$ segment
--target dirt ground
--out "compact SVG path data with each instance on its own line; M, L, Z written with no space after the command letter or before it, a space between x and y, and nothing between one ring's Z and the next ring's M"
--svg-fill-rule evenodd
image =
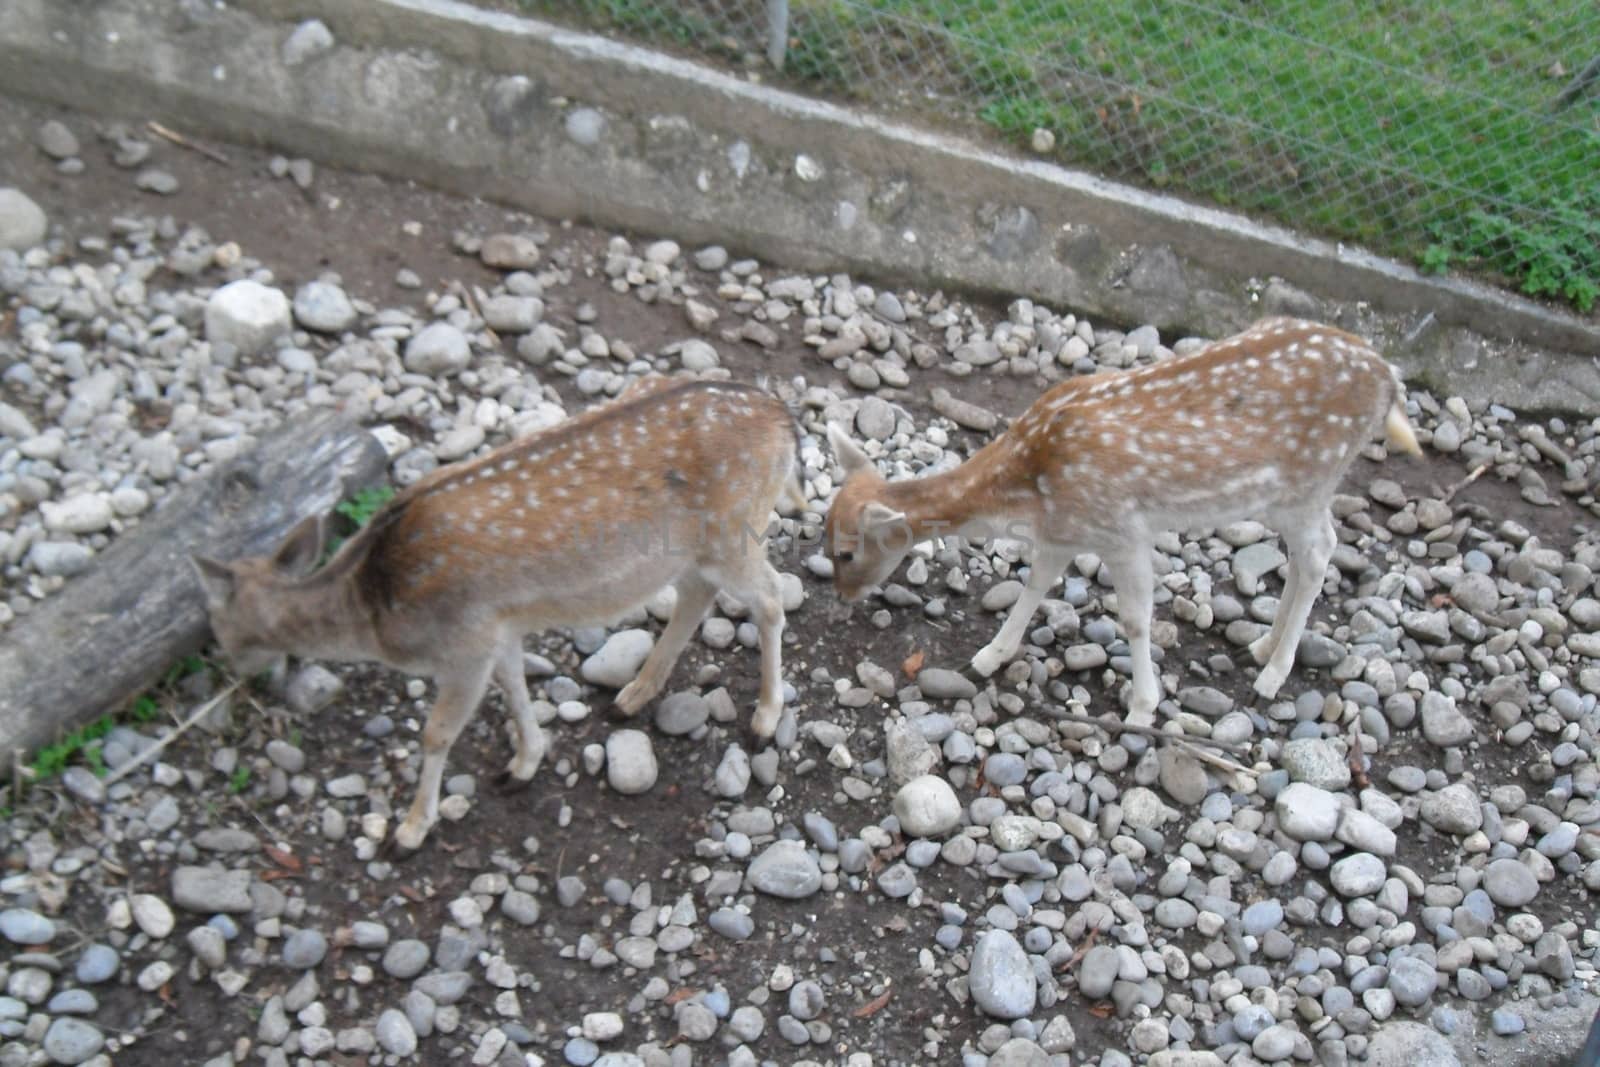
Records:
M620 1009L643 981L563 957L558 949L627 916L597 892L606 876L653 883L657 904L694 890L695 848L715 799L707 788L728 736L716 729L703 742L652 734L664 773L647 798L622 798L582 772L563 782L553 767L563 760L577 768L584 745L603 741L613 724L602 716L551 729L552 755L530 791L500 796L487 787L507 755L497 694L453 750L448 774L473 773L482 784L467 820L442 826L394 880L373 882L348 845L330 845L308 832L293 795L276 805L249 796L194 796L187 804L217 825L244 825L285 844L306 864L294 887L341 924L370 917L386 923L394 940L413 935L431 943L449 918L446 908L498 852L551 885L558 876L577 873L591 889L578 906L562 910L547 893L540 924L505 931L508 959L539 976L539 989L522 992L525 1017L549 1062L560 1062L564 1029L590 1011ZM594 266L611 234L580 225L534 219L482 201L456 199L416 185L319 167L308 191L268 172L268 154L217 144L228 164L159 141L152 162L176 176L182 189L169 199L136 190L131 172L112 167L88 117L0 99L0 185L21 185L72 238L106 234L117 215L158 213L204 228L272 269L285 290L333 270L351 295L379 306L409 305L455 281L490 288L500 276L451 248L452 234L545 229L576 266ZM781 962L836 976L827 1017L834 1040L812 1056L867 1050L877 1063L930 1062L922 1050L930 1026L947 1034L938 1062L951 1062L984 1025L918 970L918 951L932 946L939 914L868 894L840 892L793 903L763 898L758 936L744 945L707 937L688 989L725 985L737 1003ZM851 678L861 659L892 666L921 651L929 665L959 666L991 635L998 620L977 608L977 589L937 623L909 613L884 630L871 626L866 607L841 620L826 586L806 576L807 602L790 617L784 674L800 690L800 718L825 717L857 732L851 748L858 760L882 755L881 708L843 709L812 673ZM151 998L125 986L107 988L101 1020L113 1028L147 1028L149 1035L115 1057L119 1067L196 1063L232 1047L242 1012L296 976L269 963L260 967L246 995L232 1000L182 970L170 985L163 1013L146 1024ZM319 779L370 769L383 750L361 730L371 715L415 716L401 676L376 668L340 669L349 690L333 707L306 722L246 712L227 741L253 753L269 737L299 733ZM595 308L595 327L646 352L692 335L679 310L646 305L579 268L572 283L548 293L546 320L570 328L582 303ZM822 750L808 745L804 765L782 765L783 811L820 811L843 829L875 821L888 811L887 795L862 803L846 800ZM1564 497L1556 508L1535 508L1491 475L1463 489L1457 497L1497 519L1516 519L1556 548L1568 545L1594 520ZM795 375L848 392L843 376L814 356L791 321L773 350L718 341L724 362L740 378ZM989 375L961 379L928 369L905 392L880 391L923 419L934 386L1009 415L1018 414L1044 383ZM685 655L668 690L716 669L744 712L754 704L755 653L737 648L715 653L696 642ZM1422 462L1360 463L1351 479L1394 478L1412 492L1439 493L1468 474L1459 463L1432 454ZM59 114L80 135L90 166L82 176L62 176L31 144L40 121ZM986 907L987 877L938 863L917 873L927 901L958 900L974 915ZM1123 1043L1117 1023L1099 1018L1069 994L1060 1006L1078 1033L1078 1056ZM122 848L127 889L166 891L171 873L162 859ZM1522 774L1523 753L1479 749L1485 779L1542 789ZM1166 656L1187 665L1236 649L1180 623L1180 644ZM1408 733L1382 754L1374 778L1399 761L1429 766L1438 755ZM1587 923L1593 902L1557 885L1540 894L1550 911ZM85 894L68 905L66 922L90 939L104 919L97 902ZM379 974L358 995L367 1005L391 1005L408 985ZM555 635L529 645L572 674L579 659L567 640ZM95 813L64 803L57 814L62 834L93 833ZM770 1026L754 1048L765 1059L788 1063L798 1053ZM671 1013L653 1005L629 1035L672 1036ZM171 763L203 765L209 739L194 735L177 745ZM1244 703L1251 695L1240 671L1206 680ZM863 1018L852 1009L884 983L894 990L888 1004ZM347 977L360 955L337 952L323 970ZM1430 874L1430 850L1421 844L1399 858ZM487 1016L494 991L479 982L467 996ZM1335 942L1349 931L1298 932L1301 943ZM571 409L583 402L569 381L551 376ZM421 292L395 285L400 267L422 277ZM1295 691L1319 685L1317 671L1295 670ZM1117 704L1089 681L1100 711ZM333 1054L334 1063L366 1063L365 1056ZM1312 618L1331 618L1325 601Z

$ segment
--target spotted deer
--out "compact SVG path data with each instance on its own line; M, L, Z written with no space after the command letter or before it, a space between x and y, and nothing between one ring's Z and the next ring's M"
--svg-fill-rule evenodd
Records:
M1270 318L1235 336L1149 366L1076 378L1051 388L998 437L952 471L888 483L848 435L830 425L829 440L847 476L825 519L825 535L838 594L853 601L889 577L914 544L941 535L1006 534L1032 543L1033 557L1025 588L995 637L974 656L969 671L988 677L1017 653L1028 621L1076 553L1093 552L1108 568L1133 662L1129 719L1150 723L1162 693L1149 648L1155 577L1150 556L1158 532L1207 527L1261 515L1284 538L1289 567L1275 623L1249 650L1261 668L1253 688L1270 700L1284 683L1335 546L1330 499L1360 450L1382 426L1390 447L1420 455L1405 409L1399 376L1364 340L1335 328L1297 320Z
M635 714L660 691L715 595L722 589L748 605L761 641L761 682L752 729L763 738L774 734L782 708L780 641L784 620L778 575L768 561L762 536L779 497L795 500L796 435L792 418L780 401L751 386L655 379L638 383L618 400L476 458L440 469L401 492L319 569L325 536L321 518L304 520L271 556L224 563L195 556L214 632L239 671L255 674L285 653L320 659L377 662L437 681L437 695L422 734L423 761L414 802L393 840L406 851L419 847L437 817L441 776L450 748L479 705L491 675L506 695L517 746L505 772L510 783L533 778L547 748L524 678L522 638L538 630L612 622L670 584L678 596L669 622L636 677L615 698L622 713Z

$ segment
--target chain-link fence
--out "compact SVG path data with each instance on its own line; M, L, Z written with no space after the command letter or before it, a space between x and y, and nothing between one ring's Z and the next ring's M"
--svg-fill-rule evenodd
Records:
M800 89L938 121L967 122L1066 163L1267 217L1297 229L1356 242L1434 270L1465 269L1588 311L1600 296L1600 6L1589 0L997 0L500 0L553 19L583 24L755 70Z

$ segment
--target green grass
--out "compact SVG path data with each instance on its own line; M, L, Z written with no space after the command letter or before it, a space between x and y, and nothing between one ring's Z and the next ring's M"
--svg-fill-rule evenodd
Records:
M39 749L27 765L31 783L36 784L53 779L75 762L82 762L98 777L105 777L108 770L103 758L103 738L121 722L147 724L160 718L161 706L156 694L169 692L185 678L210 669L210 664L202 656L187 656L172 665L152 691L139 695L122 712L104 714L90 723Z
M68 734L55 743L41 747L29 764L33 781L39 782L54 778L80 757L101 777L105 772L104 762L100 757L101 741L116 725L115 717L107 714Z
M393 487L385 485L360 489L350 498L336 506L335 512L349 519L358 527L363 526L395 496L396 491Z
M348 520L352 532L366 525L397 493L392 486L382 485L361 489L335 507L335 513ZM326 563L344 543L348 535L337 535L329 538L320 563Z
M1591 0L1471 0L1426 5L1399 0L1301 0L1269 5L1241 0L792 0L788 77L868 103L912 104L937 115L967 114L1021 144L1039 127L1055 133L1057 158L1072 164L1272 218L1287 225L1409 259L1431 271L1467 270L1588 312L1600 296L1600 107L1593 92L1558 112L1551 102L1600 41L1600 13ZM645 39L727 55L732 40L750 47L763 24L758 3L738 11L710 0L520 0L522 7L552 17L577 17Z

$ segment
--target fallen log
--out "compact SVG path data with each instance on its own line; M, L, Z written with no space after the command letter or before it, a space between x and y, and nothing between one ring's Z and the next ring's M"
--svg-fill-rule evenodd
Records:
M305 515L328 512L351 494L382 480L387 459L378 441L341 414L320 412L290 419L248 451L178 491L133 529L115 540L86 571L31 612L17 619L0 642L0 771L0 778L10 776L13 752L30 753L68 731L120 705L158 680L174 661L203 647L209 632L202 594L187 557L194 551L225 560L267 552Z

